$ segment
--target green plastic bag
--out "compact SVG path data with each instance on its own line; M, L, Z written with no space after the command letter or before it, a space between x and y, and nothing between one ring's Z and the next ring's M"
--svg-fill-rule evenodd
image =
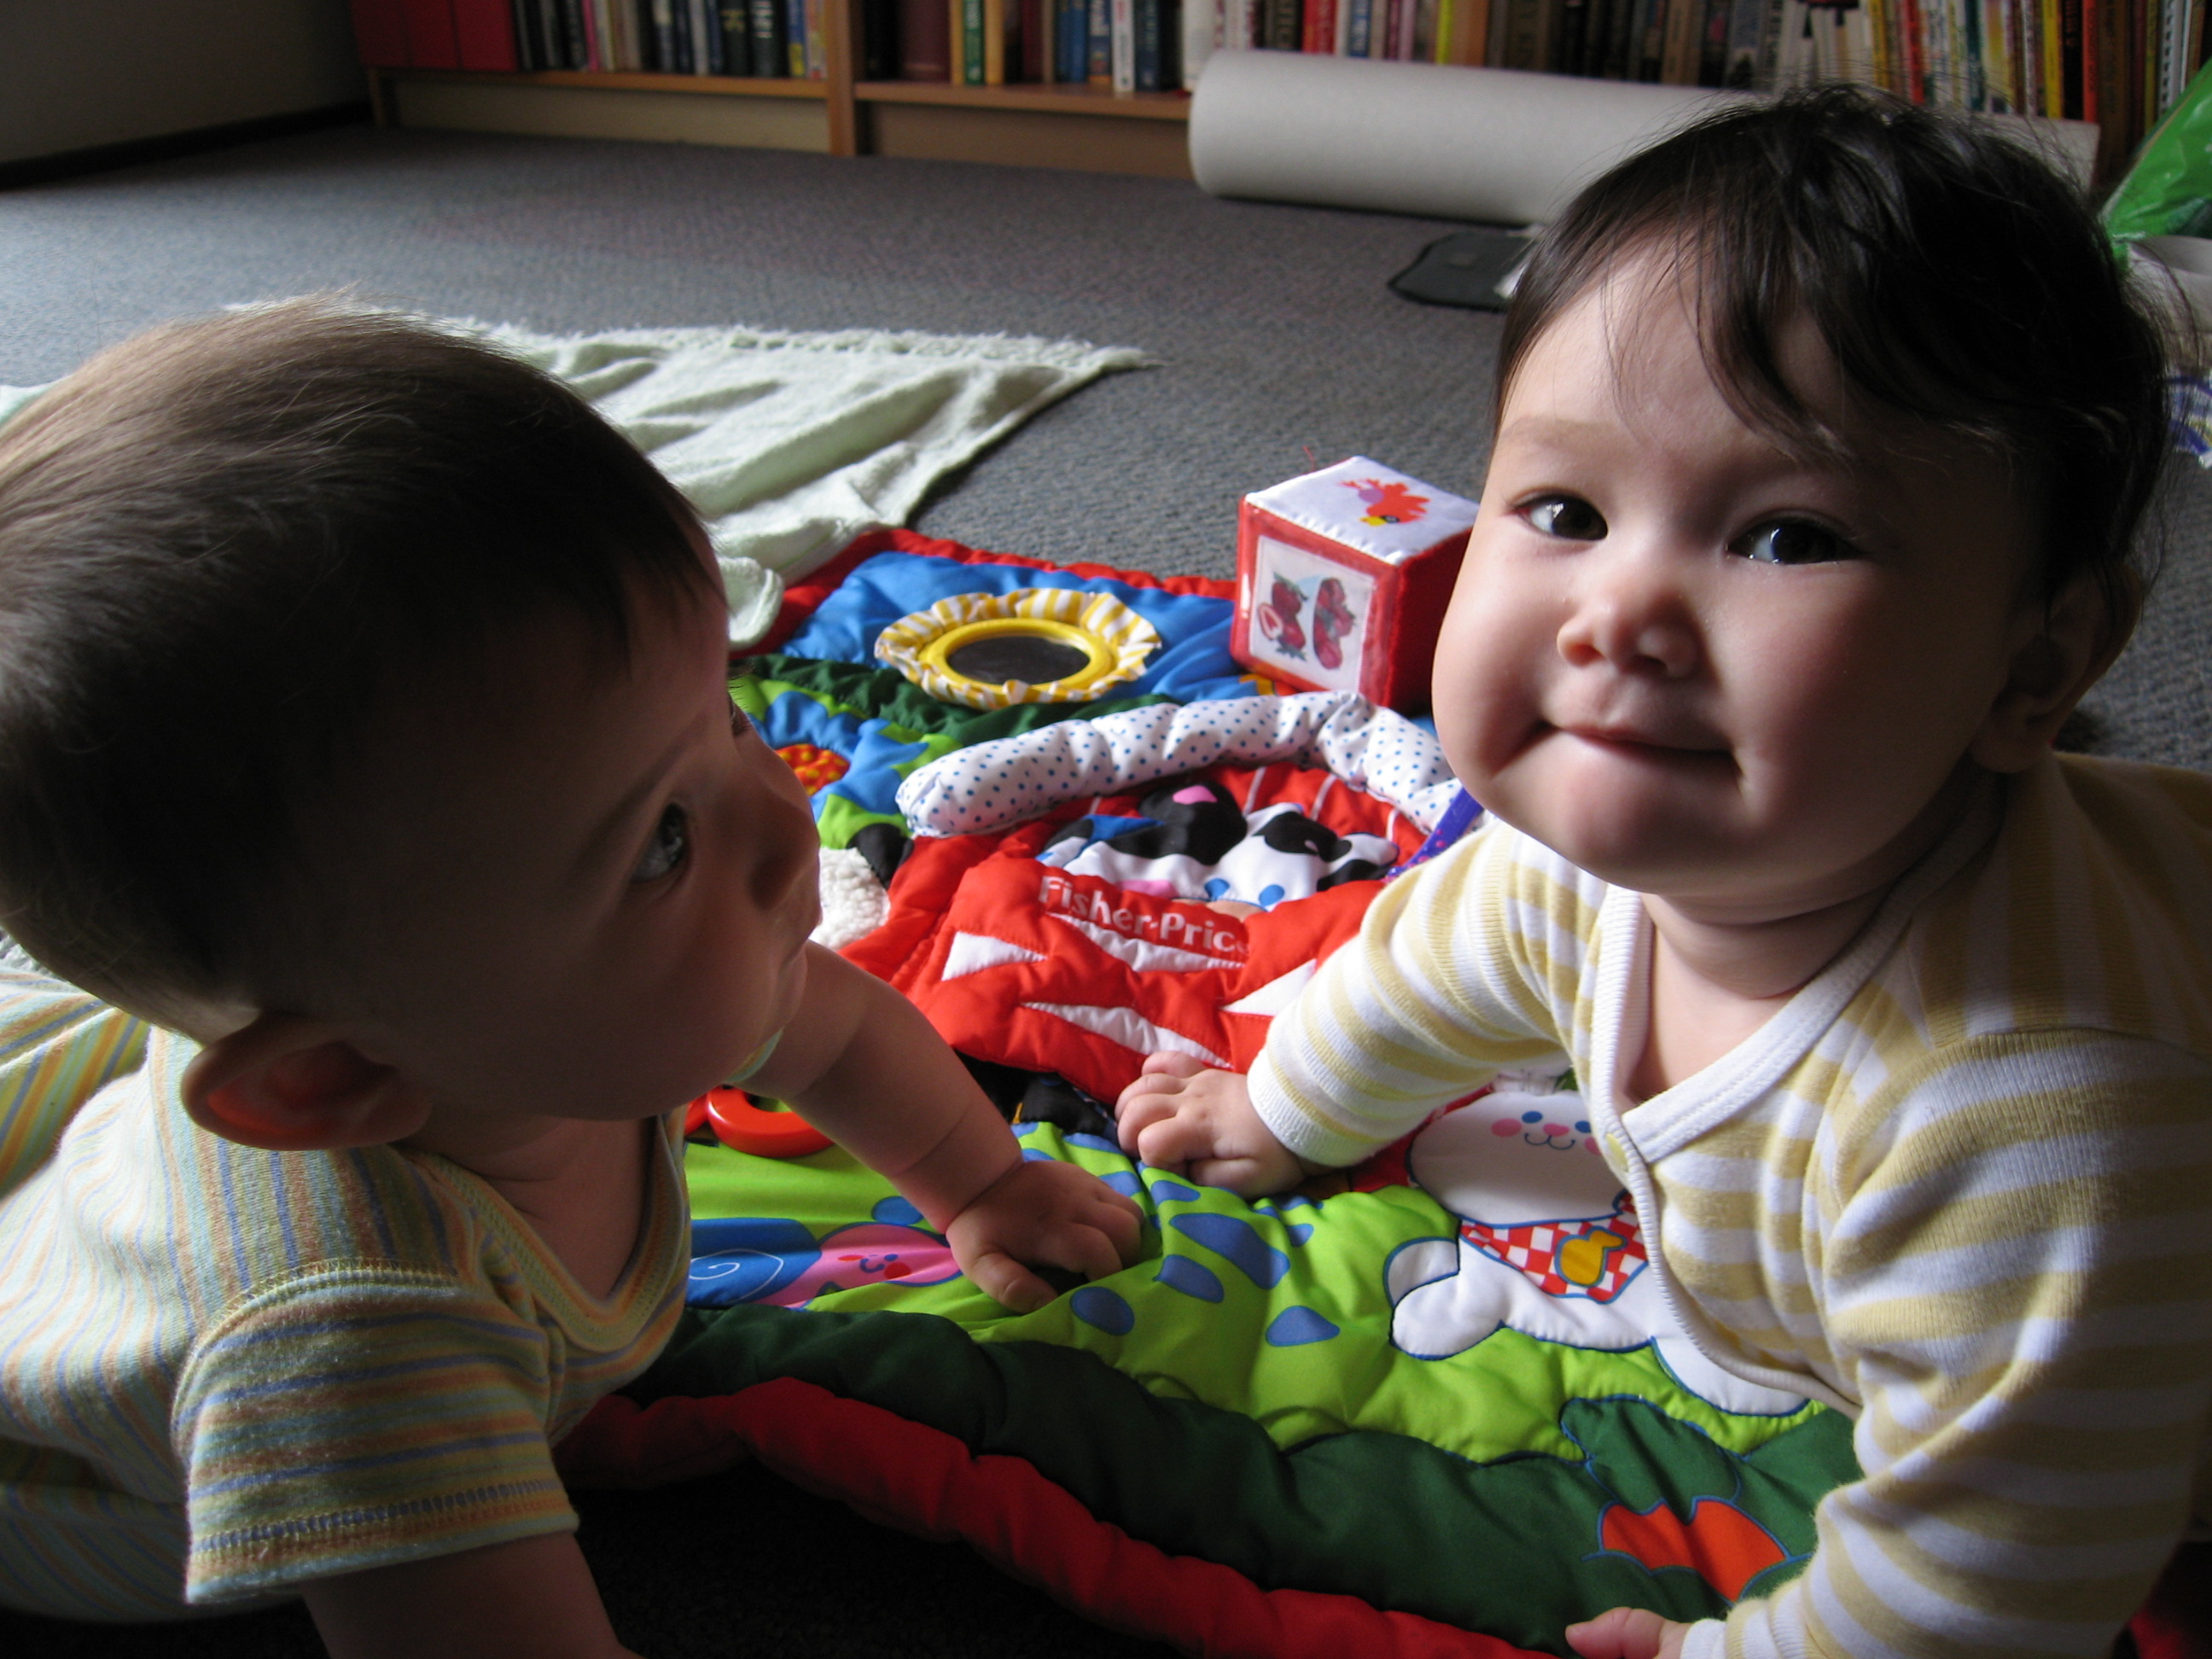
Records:
M2179 101L2144 144L2135 164L2106 207L2106 230L2114 241L2123 243L2160 235L2212 236L2212 64L2193 79Z

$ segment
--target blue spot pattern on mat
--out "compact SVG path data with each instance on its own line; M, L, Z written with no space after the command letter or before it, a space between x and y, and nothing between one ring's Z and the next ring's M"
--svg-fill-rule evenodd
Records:
M1103 1174L1099 1177L1103 1182L1117 1192L1133 1198L1141 1197L1144 1189L1142 1182L1133 1172L1127 1170L1117 1170Z
M1116 1292L1099 1285L1087 1285L1073 1292L1070 1299L1072 1311L1078 1319L1112 1335L1126 1335L1133 1327L1136 1316L1127 1302Z
M1250 1224L1233 1216L1208 1212L1178 1214L1168 1224L1200 1244L1227 1259L1256 1285L1264 1289L1272 1289L1287 1273L1291 1265L1287 1255L1271 1246Z
M1041 1148L1026 1146L1022 1149L1022 1155L1024 1161L1056 1161L1049 1152Z
M915 1227L925 1227L928 1224L917 1207L902 1196L894 1194L879 1200L872 1207L871 1218L882 1224Z
M1018 1139L1030 1136L1036 1133L1043 1127L1041 1121L1029 1121L1011 1125L1012 1131Z
M1072 1133L1064 1136L1065 1143L1072 1146L1078 1146L1119 1156L1123 1150L1115 1143L1098 1135L1082 1133Z
M1273 1346L1292 1346L1328 1340L1340 1334L1340 1328L1313 1310L1300 1304L1284 1310L1266 1328L1263 1340Z
M1197 1200L1201 1194L1195 1188L1168 1177L1158 1176L1152 1181L1151 1189L1155 1200L1177 1202Z
M1221 1280L1210 1270L1190 1258L1170 1255L1163 1259L1157 1277L1158 1281L1176 1291L1208 1303L1219 1303L1224 1300L1225 1291Z
M1314 1230L1310 1224L1297 1223L1286 1223L1285 1226L1291 1244L1302 1245L1311 1235Z

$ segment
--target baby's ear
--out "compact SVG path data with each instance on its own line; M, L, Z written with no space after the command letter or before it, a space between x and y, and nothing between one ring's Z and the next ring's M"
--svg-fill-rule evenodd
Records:
M2024 609L2004 685L1969 749L1972 758L1990 770L2007 774L2023 770L2049 751L2061 726L2084 694L2102 677L2130 639L2140 609L2141 583L2133 572L2123 569L2110 592L2093 572L2076 577L2045 606Z
M186 1067L181 1091L187 1112L199 1127L233 1142L270 1151L326 1150L387 1144L417 1132L429 1116L428 1099L398 1072L367 1058L326 1022L299 1015L262 1012L247 1025L210 1042Z

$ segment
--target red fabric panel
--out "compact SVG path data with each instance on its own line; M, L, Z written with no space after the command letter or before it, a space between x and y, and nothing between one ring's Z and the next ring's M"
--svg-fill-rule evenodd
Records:
M459 66L470 70L513 71L519 68L511 0L452 0L453 20Z
M1094 1517L1072 1496L1019 1457L973 1455L957 1437L793 1378L778 1378L724 1397L663 1399L644 1411L620 1395L607 1398L561 1448L562 1471L580 1484L597 1464L684 1475L729 1466L748 1448L767 1466L806 1489L842 1500L867 1517L930 1539L963 1540L1007 1573L1037 1585L1088 1619L1211 1659L1539 1659L1536 1655L1503 1641L1338 1595L1262 1588L1230 1568L1192 1557L1173 1557Z
M358 58L364 67L404 67L408 65L407 42L403 0L351 0L351 12Z
M1023 556L981 550L903 529L889 529L864 532L827 563L787 588L776 622L760 641L745 648L751 651L775 651L804 626L815 610L855 565L879 552L894 551L938 557L962 563L986 562L1040 570L1066 571L1088 580L1105 579L1175 593L1234 599L1234 581L1196 577L1164 577L1093 563L1063 565Z

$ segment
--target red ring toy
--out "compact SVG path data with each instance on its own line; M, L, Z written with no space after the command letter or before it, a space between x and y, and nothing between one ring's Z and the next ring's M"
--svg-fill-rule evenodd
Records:
M752 1155L779 1158L802 1157L827 1149L834 1144L830 1138L793 1111L766 1111L755 1105L743 1089L726 1085L714 1088L695 1103L687 1117L701 1115L723 1145Z

